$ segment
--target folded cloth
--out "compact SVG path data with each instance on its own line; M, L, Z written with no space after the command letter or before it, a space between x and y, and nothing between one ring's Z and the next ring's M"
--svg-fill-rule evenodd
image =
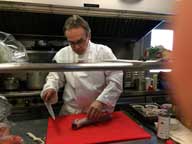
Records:
M169 134L171 139L172 138L175 142L177 142L181 144L192 144L192 131L185 127L182 123L178 121L177 128L172 129L171 127Z

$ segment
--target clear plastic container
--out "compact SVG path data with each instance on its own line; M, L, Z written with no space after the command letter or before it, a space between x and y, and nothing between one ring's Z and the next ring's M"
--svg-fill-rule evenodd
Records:
M169 138L170 123L170 119L171 119L169 112L167 110L163 110L159 113L158 118L158 123L157 132L157 136L161 139L165 140Z
M27 62L28 60L28 56L25 48L23 44L15 39L14 36L8 33L7 33L0 31L0 63L15 62Z
M11 113L11 106L12 108L11 103L10 105L8 101L4 96L0 96L0 144L24 144L24 140L19 136L15 135L13 135L10 133L11 129L11 123L7 120L7 116Z
M6 98L6 97L0 95L0 122L3 122L7 120L7 116L11 113L11 108L12 106L11 105Z

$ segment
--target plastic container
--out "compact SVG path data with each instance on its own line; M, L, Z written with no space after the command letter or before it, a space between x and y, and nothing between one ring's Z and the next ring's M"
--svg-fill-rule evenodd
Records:
M163 139L165 140L169 138L170 123L170 119L171 119L170 115L167 110L163 110L159 113L158 117L158 121L157 134L158 138Z

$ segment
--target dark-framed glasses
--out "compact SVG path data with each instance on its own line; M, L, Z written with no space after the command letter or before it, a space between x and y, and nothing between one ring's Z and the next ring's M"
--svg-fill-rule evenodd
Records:
M70 45L74 46L77 45L81 45L88 39L86 38L80 38L79 40L75 41L68 41Z

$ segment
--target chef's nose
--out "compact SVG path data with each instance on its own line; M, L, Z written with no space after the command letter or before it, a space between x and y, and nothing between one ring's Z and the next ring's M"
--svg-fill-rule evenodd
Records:
M76 45L73 45L73 48L77 50L81 48L80 47L78 44L74 44Z

